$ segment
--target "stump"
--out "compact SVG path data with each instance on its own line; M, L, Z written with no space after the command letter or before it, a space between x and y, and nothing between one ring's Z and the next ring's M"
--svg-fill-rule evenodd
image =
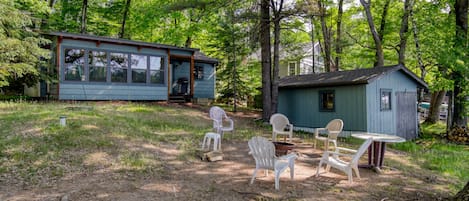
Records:
M223 153L219 151L214 151L204 152L203 150L199 150L197 154L201 160L210 162L219 161L223 160Z

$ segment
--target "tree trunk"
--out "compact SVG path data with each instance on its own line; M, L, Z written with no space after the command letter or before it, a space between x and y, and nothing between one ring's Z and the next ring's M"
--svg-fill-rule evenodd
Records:
M410 16L412 23L413 37L414 39L417 56L418 66L420 70L420 78L423 80L425 80L426 73L427 73L425 65L423 63L422 54L418 37L418 31L417 24L414 17L413 16L413 9L411 9L410 12ZM418 100L420 103L423 99L424 91L423 89L418 89L419 94L418 99Z
M122 19L121 29L119 33L119 38L124 38L125 32L126 19L127 19L129 12L130 8L131 0L127 0L126 5L124 9L123 20Z
M378 32L379 38L382 42L384 39L384 34L386 22L386 20L388 12L389 5L391 1L392 0L386 0L385 5L384 5L381 17L380 26Z
M360 0L360 1L363 6L364 7L367 18L368 24L374 40L375 44L376 55L376 59L374 65L375 67L384 65L384 55L381 41L375 27L371 13L370 8L371 0L367 2L364 1L366 0Z
M86 33L87 14L88 0L83 0L82 8L82 12L81 27L80 33L84 34L85 33Z
M336 48L335 67L334 71L339 71L340 65L340 59L342 51L341 40L341 27L343 10L342 8L343 4L343 0L339 0L338 4L338 8L337 25L336 44Z
M326 15L325 11L326 9L324 5L322 4L322 0L318 0L318 6L320 10L320 18L322 30L324 41L324 65L326 73L331 71L331 42L330 31L326 24L325 19L325 15Z
M315 46L314 33L315 35L314 30L314 17L312 14L311 19L311 37L312 53L312 72L313 74L316 73L315 70Z
M436 123L439 119L439 109L446 93L446 91L442 90L441 91L437 91L433 92L431 96L430 107L429 109L427 118L425 119L425 123L429 123L432 124Z
M261 52L262 74L262 86L263 108L263 113L262 118L264 122L268 122L271 115L271 55L270 32L270 15L269 0L261 0L260 15L261 16L260 23L260 40Z
M399 33L400 37L399 52L399 60L398 58L399 64L405 65L405 56L406 46L408 34L408 24L409 16L413 7L413 0L405 0L404 7L404 14L402 18L401 24L401 28Z
M452 128L459 127L467 127L467 119L465 107L466 100L467 98L464 94L464 89L466 83L464 74L466 73L465 70L460 69L456 69L453 73L454 87L453 91L454 93L453 121ZM455 43L456 49L462 51L466 51L467 49L468 15L468 0L456 0L454 8L455 8L456 20L456 30ZM466 52L461 52L458 56L462 57L462 59L467 61L467 57Z
M281 21L283 16L281 14L283 6L283 0L280 0L280 4L275 4L274 0L271 0L271 5L273 12L274 16L273 20L274 26L274 59L272 81L272 92L271 104L272 102L271 114L273 114L277 112L278 100L278 94L279 74L279 66L280 61L279 57L280 39L280 33L281 29L280 24Z
M455 201L468 201L469 199L469 181L468 181L462 190L457 193L453 198L452 200Z

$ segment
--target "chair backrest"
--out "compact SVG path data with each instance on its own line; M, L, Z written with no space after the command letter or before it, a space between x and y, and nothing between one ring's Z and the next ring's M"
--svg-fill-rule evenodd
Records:
M334 139L336 139L340 132L342 131L343 127L343 121L340 119L333 119L326 125L326 129L327 129L329 133L328 137Z
M210 108L209 113L211 119L215 121L213 123L214 128L217 128L222 126L223 118L227 116L226 115L225 111L221 108L217 106L214 106Z
M350 163L353 164L357 164L360 158L365 152L371 144L373 141L373 139L372 138L368 138L360 147L352 158Z
M275 159L275 148L274 144L266 139L266 138L258 136L256 136L251 138L248 142L249 148L250 148L250 152L254 158L256 163L257 168L274 169Z
M289 120L288 119L285 115L278 113L276 113L270 117L270 123L275 131L283 131L284 128L289 124Z

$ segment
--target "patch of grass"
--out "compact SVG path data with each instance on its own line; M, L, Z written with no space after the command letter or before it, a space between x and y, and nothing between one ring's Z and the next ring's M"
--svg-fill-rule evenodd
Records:
M469 151L468 146L449 143L445 140L441 138L442 133L444 133L446 128L444 124L438 123L433 125L423 124L421 128L423 133L423 137L414 141L410 141L402 143L390 144L392 148L404 151L410 153L412 158L416 161L422 161L421 167L430 170L438 172L447 177L454 179L457 184L451 187L455 189L461 189L465 183L469 180L469 157Z

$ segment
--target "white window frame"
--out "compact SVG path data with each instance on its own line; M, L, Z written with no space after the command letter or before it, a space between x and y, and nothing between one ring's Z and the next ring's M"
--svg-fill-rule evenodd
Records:
M297 75L298 74L297 71L297 62L289 62L288 65L288 75L291 76L292 74L291 75L291 70L290 70L292 66L290 65L293 64L294 64L294 70L295 74L293 75Z

